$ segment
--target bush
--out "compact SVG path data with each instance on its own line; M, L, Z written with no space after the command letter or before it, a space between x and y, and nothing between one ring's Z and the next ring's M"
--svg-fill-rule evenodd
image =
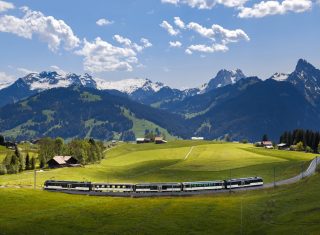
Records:
M244 139L240 141L241 143L246 144L249 142L247 139Z
M306 146L305 152L306 151L308 153L312 153L313 151L311 147L310 146Z
M4 175L7 174L7 170L6 166L1 164L0 167L0 175Z

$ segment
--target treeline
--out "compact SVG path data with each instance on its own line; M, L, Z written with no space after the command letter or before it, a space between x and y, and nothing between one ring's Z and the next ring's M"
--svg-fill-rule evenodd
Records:
M36 158L34 157L30 157L29 153L25 154L27 155L25 156L20 152L18 147L16 147L14 152L10 153L8 153L0 166L0 175L9 174L15 174L21 172L25 170L31 170L36 168Z
M285 143L290 146L296 146L301 150L305 150L309 152L319 153L320 151L320 144L319 146L320 138L320 133L318 132L313 131L309 130L297 129L296 130L290 131L285 131L280 137L279 142L281 143Z
M62 138L51 139L53 138L44 138L39 141L39 156L40 168L46 167L46 163L55 156L71 156L77 159L79 163L84 165L86 164L93 163L99 161L104 158L103 152L105 148L103 142L92 139L87 140L75 139L65 144Z

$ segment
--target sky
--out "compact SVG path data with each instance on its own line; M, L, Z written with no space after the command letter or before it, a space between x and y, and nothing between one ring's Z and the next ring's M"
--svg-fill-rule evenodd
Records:
M320 0L158 0L67 0L32 0L6 1L0 0L0 82L11 81L28 73L52 70L62 73L71 72L79 74L88 73L96 77L111 81L133 78L146 78L178 88L187 88L199 86L215 76L220 69L234 69L239 68L248 76L258 76L262 79L266 79L276 72L292 72L299 58L304 58L317 67L320 68Z

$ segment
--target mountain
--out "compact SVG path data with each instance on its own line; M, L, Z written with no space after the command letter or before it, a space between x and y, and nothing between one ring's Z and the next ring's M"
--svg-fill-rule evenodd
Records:
M294 72L290 74L287 80L289 82L293 84L299 91L303 93L310 102L314 105L319 105L320 89L320 70L316 68L311 64L305 60L301 59L300 59L297 64Z
M57 88L44 91L14 104L9 104L0 109L0 129L4 135L18 140L38 138L44 136L68 138L87 138L91 137L96 139L109 140L115 138L119 138L123 140L134 140L136 136L143 136L146 129L154 131L156 129L167 135L186 138L190 136L190 131L185 126L193 126L185 120L179 115L150 107L133 101L125 97L120 92L118 96L115 92L104 91L80 86L72 86L67 88Z
M210 80L208 84L204 86L202 93L208 92L217 88L223 87L227 85L234 84L240 80L241 79L246 77L240 69L232 70L231 71L223 69L224 70L220 70L214 78Z
M287 81L287 80L289 76L289 74L283 73L276 73L269 78L270 79L277 81Z
M260 140L262 135L266 133L273 140L277 141L280 134L286 130L291 130L297 128L301 128L318 130L320 126L319 124L320 118L319 112L310 104L303 94L298 91L293 85L288 82L280 82L269 80L252 83L241 90L237 89L237 94L233 94L237 86L229 86L225 87L223 92L227 95L219 100L217 98L206 103L210 105L191 120L198 123L199 129L195 131L195 135L203 136L210 139L222 137L227 133L234 139L239 140L243 138L247 138L252 141Z
M31 96L45 90L60 87L68 87L74 85L80 85L85 87L89 87L96 88L96 83L90 75L86 74L82 76L71 73L64 76L61 75L56 72L47 72L45 71L40 73L30 73L24 77L20 78L11 85L0 90L0 107L10 103L14 103L18 101Z

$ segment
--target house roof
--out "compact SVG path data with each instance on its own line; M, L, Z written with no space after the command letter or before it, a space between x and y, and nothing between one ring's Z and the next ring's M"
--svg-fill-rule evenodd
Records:
M285 143L281 143L276 146L281 147L287 146L287 144Z
M270 141L263 141L262 144L265 145L272 145L272 142Z
M163 141L163 137L155 137L155 141Z
M146 139L144 138L137 138L136 141L144 141Z
M52 158L54 159L53 160L57 162L57 163L61 165L63 164L67 164L67 161L73 157L71 156L56 156Z

